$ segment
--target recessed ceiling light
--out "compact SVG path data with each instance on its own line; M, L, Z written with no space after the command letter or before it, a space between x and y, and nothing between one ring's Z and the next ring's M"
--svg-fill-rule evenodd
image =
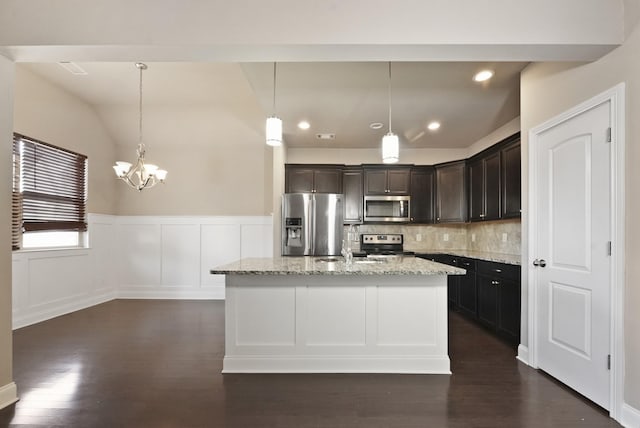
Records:
M427 127L428 127L429 130L434 131L440 128L440 123L436 121L432 121L434 122L430 122Z
M371 129L376 130L381 129L383 126L383 124L379 122L374 122L369 125L369 126Z
M472 79L477 82L482 82L487 80L491 78L494 74L494 72L490 70L483 70L479 72Z
M306 121L300 121L297 126L298 126L299 129L306 130L310 128L310 123Z

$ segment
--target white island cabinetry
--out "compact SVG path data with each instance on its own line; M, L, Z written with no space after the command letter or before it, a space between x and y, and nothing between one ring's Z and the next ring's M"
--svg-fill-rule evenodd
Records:
M210 273L226 274L225 343L223 373L450 373L447 340L447 310L446 275L461 274L463 270L412 257L376 263L356 263L350 266L341 261L328 263L309 257L248 259L214 269Z

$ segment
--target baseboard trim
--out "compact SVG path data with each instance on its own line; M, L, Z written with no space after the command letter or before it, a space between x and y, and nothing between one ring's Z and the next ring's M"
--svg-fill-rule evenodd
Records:
M0 388L0 410L18 401L17 390L16 383L12 382Z
M518 360L523 363L527 365L529 365L529 351L528 347L521 344L518 347L518 354L516 358Z
M28 309L23 309L14 315L13 320L13 328L14 330L74 312L80 310L113 300L117 298L117 294L114 289L113 291L105 292L97 295L75 300L58 305L53 304L46 309L32 312Z
M117 298L122 299L174 299L197 300L224 300L224 287L213 287L205 289L197 288L175 287L175 290L168 287L159 288L141 287L139 288L120 288L117 294Z
M640 410L633 407L626 403L623 403L621 417L619 421L624 427L629 428L640 428Z
M224 356L222 373L384 373L407 374L451 374L449 356L439 357L374 357L360 356L338 357L301 357L279 356L260 357L242 356Z

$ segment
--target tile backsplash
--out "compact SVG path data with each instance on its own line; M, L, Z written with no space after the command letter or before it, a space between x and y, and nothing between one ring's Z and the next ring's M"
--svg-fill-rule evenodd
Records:
M404 250L409 251L424 252L428 251L453 249L479 251L517 255L521 255L521 224L520 219L512 219L496 221L462 224L422 225L400 225L366 224L357 226L358 234L365 233L402 233L404 237ZM347 228L345 227L345 237Z

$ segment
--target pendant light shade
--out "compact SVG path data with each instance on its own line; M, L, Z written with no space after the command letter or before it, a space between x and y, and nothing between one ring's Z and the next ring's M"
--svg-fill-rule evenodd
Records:
M266 119L266 141L267 145L272 146L282 146L282 120L275 116L273 116Z
M274 61L273 76L273 108L272 106L273 115L266 120L266 144L270 146L282 146L282 120L276 116L276 79L277 65Z
M391 61L388 64L388 78L389 76L388 84L389 130L382 140L382 157L383 163L389 164L399 162L399 137L393 133L391 129L391 112L392 108L391 99Z
M390 132L384 136L382 140L382 153L383 163L394 163L398 162L399 158L399 141L398 136Z

